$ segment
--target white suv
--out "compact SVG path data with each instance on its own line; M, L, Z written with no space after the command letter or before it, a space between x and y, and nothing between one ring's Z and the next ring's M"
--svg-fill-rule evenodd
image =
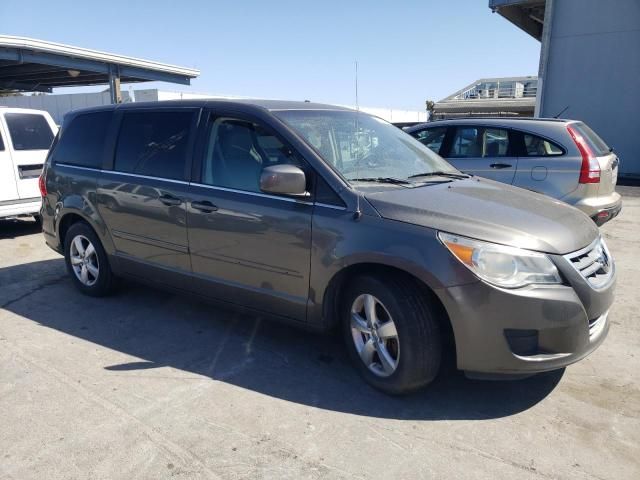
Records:
M37 216L41 205L41 198L38 180L50 146L57 132L58 128L48 112L36 110L0 107L0 218L30 215Z

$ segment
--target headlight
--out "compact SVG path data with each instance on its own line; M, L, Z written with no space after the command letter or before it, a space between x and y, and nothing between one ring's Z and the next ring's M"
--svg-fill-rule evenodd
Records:
M476 275L487 282L505 288L517 288L532 284L557 284L562 282L556 267L547 255L518 248L499 245L441 232L438 235L442 242L453 254L458 259Z

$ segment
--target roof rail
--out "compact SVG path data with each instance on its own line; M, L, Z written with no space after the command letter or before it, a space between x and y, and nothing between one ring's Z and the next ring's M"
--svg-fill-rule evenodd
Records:
M467 116L458 116L450 118L441 118L432 120L428 123L443 121L464 120L492 120L499 121L510 120L527 121L527 120L555 122L563 122L572 121L569 119L558 118L536 117L512 116L478 116L471 115Z

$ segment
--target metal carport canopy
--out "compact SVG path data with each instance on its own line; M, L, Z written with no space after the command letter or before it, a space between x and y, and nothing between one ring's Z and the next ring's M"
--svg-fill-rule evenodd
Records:
M127 83L157 81L189 85L191 80L200 74L199 70L186 68L167 64L45 41L21 37L0 35L0 90L50 92L56 87L110 84L112 101L117 104L120 96L119 89L120 82Z

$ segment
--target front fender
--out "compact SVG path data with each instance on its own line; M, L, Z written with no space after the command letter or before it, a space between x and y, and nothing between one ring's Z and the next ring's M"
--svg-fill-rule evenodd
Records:
M314 214L309 297L307 319L310 324L321 328L331 320L326 318L326 296L332 297L335 293L332 288L340 274L357 266L378 267L389 267L406 273L414 277L435 292L450 286L471 283L478 280L439 242L436 230L377 217L365 215L356 220L348 212L316 210Z

